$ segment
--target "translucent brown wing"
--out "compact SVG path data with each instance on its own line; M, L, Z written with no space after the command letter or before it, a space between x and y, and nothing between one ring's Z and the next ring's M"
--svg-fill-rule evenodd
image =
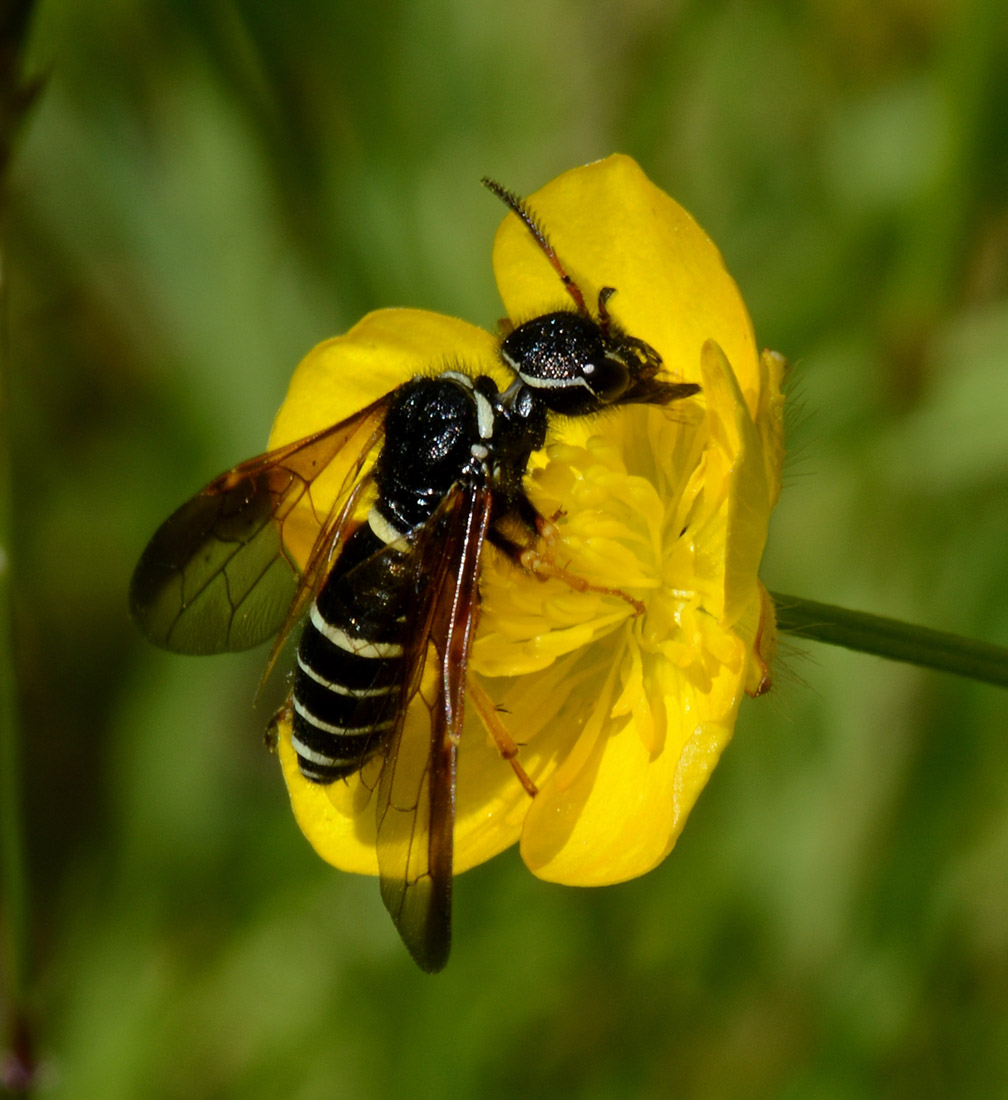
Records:
M217 478L169 517L151 539L137 566L130 585L129 600L132 615L148 639L171 651L201 655L252 648L268 639L284 626L292 605L304 603L299 597L333 555L321 542L337 536L332 517L338 514L359 480L368 456L380 439L384 417L395 390L349 418L318 433L242 463ZM305 582L290 549L290 537L296 524L308 521L315 541ZM318 477L338 465L334 505L319 512L311 494Z
M456 757L462 723L467 664L477 621L480 559L491 508L491 493L483 487L458 488L427 525L417 548L417 597L410 631L417 644L413 667L404 687L403 715L388 746L377 789L377 851L383 900L410 954L424 971L435 972L444 966L449 955L453 863Z

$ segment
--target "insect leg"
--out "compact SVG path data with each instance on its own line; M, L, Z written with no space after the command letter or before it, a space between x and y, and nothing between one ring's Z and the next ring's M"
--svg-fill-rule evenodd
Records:
M556 560L556 548L561 536L555 522L563 514L559 512L551 519L542 516L526 498L520 498L516 505L516 514L523 524L531 528L538 537L538 545L522 545L501 532L498 528L491 527L487 534L488 540L522 570L542 580L553 579L559 580L577 592L592 591L617 597L630 604L636 617L645 612L645 605L622 589L595 584L558 564ZM528 508L522 508L523 502Z
M265 747L273 755L277 754L280 726L285 722L290 723L292 716L292 706L290 696L269 721L264 734Z
M557 579L572 589L579 592L591 591L620 598L633 608L636 617L645 613L645 604L621 589L595 584L556 563L551 556L547 557L534 548L523 550L518 561L524 570L542 580Z
M538 792L538 788L517 759L519 747L499 719L496 706L474 676L470 676L467 687L468 697L494 740L502 758L508 761L526 792L533 798Z

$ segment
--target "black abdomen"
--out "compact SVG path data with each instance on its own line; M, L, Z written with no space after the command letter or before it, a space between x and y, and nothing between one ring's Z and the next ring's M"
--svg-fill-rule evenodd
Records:
M315 782L328 783L357 771L370 756L380 748L393 727L401 701L405 636L405 606L410 573L405 567L406 550L388 549L366 524L352 534L310 612L300 640L293 690L293 742L303 776Z

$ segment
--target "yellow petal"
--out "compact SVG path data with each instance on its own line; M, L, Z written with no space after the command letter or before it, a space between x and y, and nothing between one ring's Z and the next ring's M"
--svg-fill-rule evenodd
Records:
M766 464L771 507L776 505L781 490L781 476L784 454L784 407L785 401L783 386L788 366L786 359L778 353L764 349L760 362L761 388L759 409L756 416L756 422L760 430Z
M763 585L759 582L757 599L747 613L747 618L755 618L756 623L755 630L750 630L744 621L739 624L740 637L752 639L748 656L745 689L748 694L755 697L766 693L772 685L770 670L777 648L777 627L775 609L769 594Z
M743 655L741 642L734 640L735 660L722 666L710 692L701 695L678 670L666 663L656 678L657 694L668 717L662 748L655 754L639 736L633 722L609 719L593 740L586 759L567 782L547 781L528 810L521 842L522 859L539 878L574 885L602 885L626 880L651 870L670 852L697 797L731 735L739 699Z
M307 781L301 774L291 742L291 729L289 721L283 720L277 728L277 750L295 818L304 835L323 859L341 870L364 874L378 874L375 841L375 814L367 791L362 788L358 777L354 777L346 783L338 782L327 787Z
M729 627L737 621L753 599L758 568L766 541L771 504L761 438L738 384L731 364L715 341L707 341L701 353L705 392L708 396L708 414L712 421L711 434L713 446L711 461L721 464L727 477L727 514L726 518L723 605L707 607ZM713 476L713 465L708 465L707 477Z

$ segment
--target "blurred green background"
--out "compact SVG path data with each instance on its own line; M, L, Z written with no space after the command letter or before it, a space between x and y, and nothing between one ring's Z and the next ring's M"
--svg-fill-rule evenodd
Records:
M789 463L762 575L770 587L1008 644L1008 30L1001 0L808 0L804 2L381 0L369 4L208 0L47 0L37 11L27 62L46 81L13 165L6 218L15 502L16 621L36 975L33 1005L45 1096L75 1098L667 1097L991 1097L1008 1093L1008 752L1005 695L998 690L785 638L770 697L744 703L735 737L672 856L653 874L621 887L584 892L536 882L513 851L458 880L453 960L437 979L415 970L383 912L374 881L341 875L318 861L296 828L262 732L275 699L251 707L263 654L189 660L152 651L130 625L124 593L136 558L159 520L217 471L261 449L293 368L305 350L379 305L425 306L493 327L499 314L489 250L502 209L477 183L487 173L526 193L578 162L625 150L716 239L751 308L759 340L797 363Z

